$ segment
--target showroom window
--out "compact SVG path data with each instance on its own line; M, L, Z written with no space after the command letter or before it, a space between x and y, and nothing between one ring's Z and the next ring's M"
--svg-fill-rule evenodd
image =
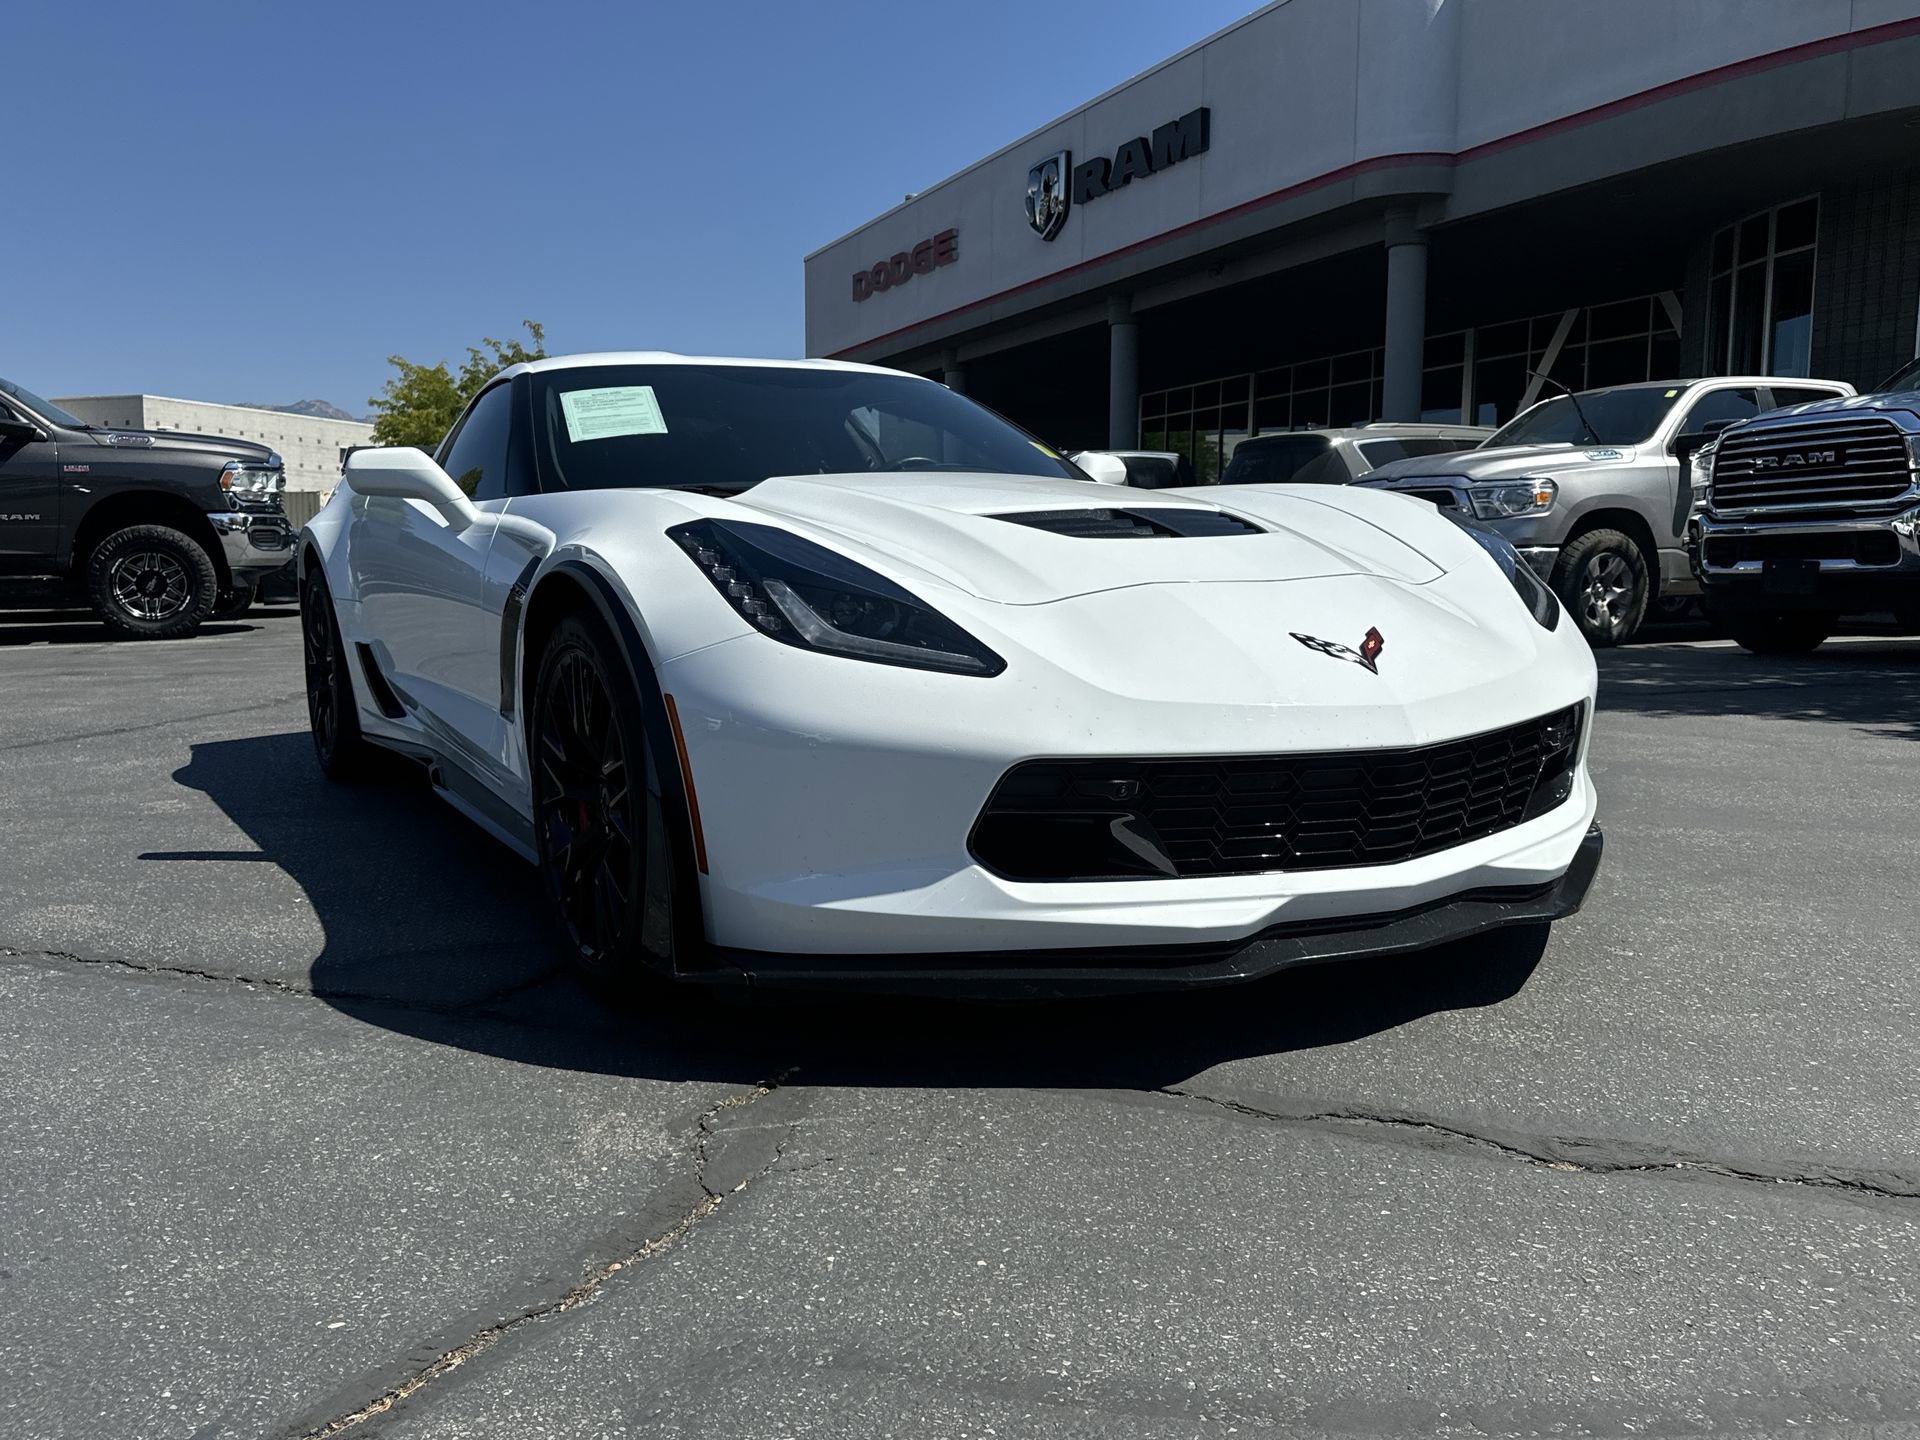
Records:
M1184 453L1192 462L1198 483L1215 483L1240 442L1253 433L1358 426L1377 418L1383 401L1383 350L1379 346L1194 385L1148 393L1141 400L1140 449ZM1423 413L1423 419L1458 421L1461 403L1464 332L1428 339L1423 409L1438 397L1452 409Z
M1531 373L1538 371L1575 390L1679 377L1678 295L1671 291L1430 336L1425 343L1420 419L1429 423L1503 424L1544 392ZM1382 407L1383 349L1374 347L1147 394L1141 398L1140 443L1142 449L1176 451L1188 456L1205 484L1214 481L1240 441L1251 434L1360 425L1377 418Z
M1708 373L1807 376L1810 372L1812 315L1818 197L1793 202L1746 218L1717 232L1712 241L1706 359Z
M1679 333L1674 318L1678 308L1675 296L1648 296L1559 312L1483 327L1475 332L1473 423L1496 426L1505 423L1549 387L1533 382L1536 371L1575 391L1678 377Z

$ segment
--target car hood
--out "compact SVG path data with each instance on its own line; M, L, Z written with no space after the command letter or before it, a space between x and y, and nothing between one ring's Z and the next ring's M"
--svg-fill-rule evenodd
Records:
M1165 583L1276 581L1365 574L1420 585L1444 573L1441 565L1324 487L1255 486L1138 492L1074 481L978 474L906 474L785 477L766 480L722 505L724 516L745 521L776 521L841 551L874 559L968 594L1003 604L1040 604L1089 593ZM1228 532L1201 537L1161 532L1142 538L1077 533L1100 518L1089 511L1143 516L1157 533L1197 519Z
M239 439L172 431L152 431L101 428L88 431L87 435L96 445L132 452L165 452L173 455L198 453L228 459L264 461L275 454L269 446Z
M1920 392L1904 391L1875 394L1835 397L1769 411L1758 419L1769 421L1792 417L1861 411L1903 411L1920 414Z
M1364 483L1391 482L1417 478L1454 477L1469 480L1499 480L1545 475L1602 465L1632 464L1639 456L1636 446L1596 446L1578 447L1565 443L1505 446L1494 449L1479 449L1435 457L1417 457L1388 463L1365 474Z

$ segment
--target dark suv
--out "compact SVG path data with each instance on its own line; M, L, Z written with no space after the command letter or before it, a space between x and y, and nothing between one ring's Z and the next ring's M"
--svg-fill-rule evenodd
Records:
M101 620L121 635L145 640L190 635L208 618L232 616L248 608L259 580L287 564L294 538L283 508L284 468L280 457L265 446L228 439L179 433L104 429L83 421L22 388L0 378L0 577L45 577L84 596Z
M1487 427L1419 423L1377 422L1369 425L1256 436L1238 444L1220 480L1220 484L1283 483L1347 484L1379 467L1405 458L1438 456L1478 447L1495 432Z

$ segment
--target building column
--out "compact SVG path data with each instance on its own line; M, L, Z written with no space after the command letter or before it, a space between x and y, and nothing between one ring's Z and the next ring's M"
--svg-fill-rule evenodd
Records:
M958 394L966 394L965 377L965 370L960 361L957 350L950 348L942 353L942 382L951 390Z
M1426 317L1427 243L1424 234L1417 228L1410 209L1389 214L1385 237L1387 261L1382 420L1416 421L1420 418Z
M1138 375L1138 329L1129 296L1112 296L1107 303L1110 348L1108 445L1110 449L1129 450L1138 445L1139 384Z

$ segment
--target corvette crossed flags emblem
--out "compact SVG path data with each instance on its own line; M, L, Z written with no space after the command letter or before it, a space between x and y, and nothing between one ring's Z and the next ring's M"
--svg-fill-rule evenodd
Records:
M1296 632L1290 632L1293 638L1304 646L1330 657L1347 661L1359 665L1374 674L1378 673L1377 660L1384 647L1384 639L1378 628L1369 628L1359 649Z

